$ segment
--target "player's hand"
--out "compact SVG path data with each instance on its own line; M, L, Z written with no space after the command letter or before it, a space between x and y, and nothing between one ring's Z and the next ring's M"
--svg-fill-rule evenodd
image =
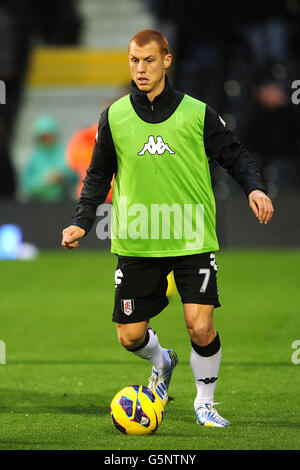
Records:
M78 240L82 238L85 234L85 230L77 226L73 225L70 226L63 230L62 235L62 243L61 243L63 247L69 250L76 248L79 244Z
M262 225L262 223L266 224L270 221L273 215L274 211L272 202L268 196L262 191L258 190L253 190L248 196L249 204L254 214Z

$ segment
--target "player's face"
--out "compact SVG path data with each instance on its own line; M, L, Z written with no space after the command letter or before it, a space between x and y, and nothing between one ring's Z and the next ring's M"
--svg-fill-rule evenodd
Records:
M133 81L134 81L139 89L146 92L150 101L152 101L157 95L163 91L165 80L165 70L170 66L172 58L171 54L163 55L162 54L158 44L154 40L140 48L134 41L129 44L129 61L130 69Z

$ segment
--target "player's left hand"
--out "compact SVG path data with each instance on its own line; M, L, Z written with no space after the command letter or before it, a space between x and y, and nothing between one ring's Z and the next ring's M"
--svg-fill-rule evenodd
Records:
M262 223L266 224L270 221L273 215L274 211L273 205L270 199L263 191L259 190L254 190L248 194L249 205L252 210L254 214L262 225Z

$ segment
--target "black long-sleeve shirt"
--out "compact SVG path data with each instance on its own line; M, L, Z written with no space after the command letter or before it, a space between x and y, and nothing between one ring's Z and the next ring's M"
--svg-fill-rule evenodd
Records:
M90 165L87 171L81 195L72 219L72 224L81 227L88 233L94 223L97 207L105 201L111 186L112 177L118 170L116 153L110 129L108 118L109 106L101 115L99 123L97 136ZM223 124L218 114L207 105L206 109L204 127L204 143L206 155L216 160L242 187L247 196L251 191L258 189L266 193L266 188L263 182L260 171L250 154L227 127ZM174 89L170 80L166 75L166 83L163 91L150 102L146 93L138 89L135 83L131 82L131 89L130 98L132 106L140 118L149 123L160 123L169 118L177 108L183 98L184 94Z

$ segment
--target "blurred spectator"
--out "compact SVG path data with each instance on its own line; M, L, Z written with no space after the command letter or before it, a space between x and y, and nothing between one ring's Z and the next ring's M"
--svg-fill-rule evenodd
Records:
M67 145L66 155L67 163L72 170L77 174L79 179L77 189L77 197L79 197L82 189L84 177L89 166L92 155L95 142L95 138L98 128L98 124L94 124L87 128L80 129L76 131L70 139ZM107 197L106 202L112 202L112 186Z
M300 181L300 161L299 156L300 152L299 111L297 107L291 104L290 97L282 84L273 79L266 79L257 84L254 88L253 95L254 98L252 106L247 111L245 121L241 123L239 134L242 141L256 157L262 169L270 191L274 197L281 188L290 189L299 189Z
M42 116L36 122L33 129L34 145L28 162L21 175L21 187L24 193L27 198L46 202L53 202L62 201L74 197L72 191L77 183L77 177L67 166L65 162L65 147L60 140L58 124L56 120L49 116Z

